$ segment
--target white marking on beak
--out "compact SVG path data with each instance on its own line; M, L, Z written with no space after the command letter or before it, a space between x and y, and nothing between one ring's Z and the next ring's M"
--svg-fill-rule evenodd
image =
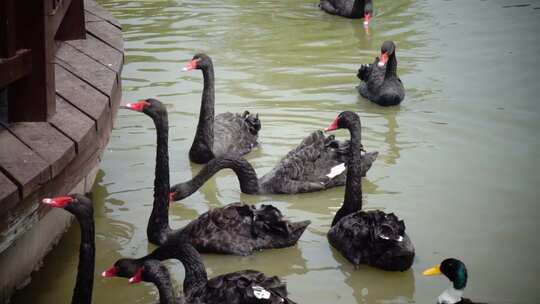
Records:
M379 61L377 65L380 67L382 67L386 64L384 62L380 61Z
M188 68L186 67L184 67L183 66L182 71L188 71Z

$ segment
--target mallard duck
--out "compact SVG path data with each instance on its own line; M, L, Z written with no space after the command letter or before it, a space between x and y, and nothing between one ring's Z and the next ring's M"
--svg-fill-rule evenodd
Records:
M444 274L453 284L443 292L438 298L437 303L440 304L484 304L486 303L474 302L469 299L461 297L467 284L468 274L465 264L460 260L453 258L444 259L441 264L428 269L423 272L423 275L428 276Z

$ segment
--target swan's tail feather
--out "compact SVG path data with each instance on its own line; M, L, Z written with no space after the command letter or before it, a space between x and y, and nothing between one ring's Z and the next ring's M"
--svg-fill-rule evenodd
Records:
M249 131L254 135L258 134L258 132L261 128L262 126L258 116L258 113L254 114L250 114L250 112L246 110L242 115L242 117L249 127Z
M372 66L371 68L371 64L362 64L359 70L358 71L357 76L360 80L365 81L367 81L371 72Z

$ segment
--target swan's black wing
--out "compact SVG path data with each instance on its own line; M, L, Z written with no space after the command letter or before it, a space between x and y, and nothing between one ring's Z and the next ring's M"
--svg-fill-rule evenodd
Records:
M336 186L344 185L345 181L346 171L331 178L327 176L334 167L342 165L347 162L348 157L348 141L336 141L333 135L327 137L320 130L312 133L301 142L296 148L291 151L278 163L274 169L262 177L259 182L261 193L278 193L287 194L309 192L317 191ZM377 156L377 152L364 155L365 164L363 172L364 176Z
M293 301L287 298L287 293L286 284L277 277L266 277L263 273L253 270L244 270L223 275L210 279L204 287L192 293L189 297L188 302L191 303L220 304L224 303L233 304L279 304L296 304Z
M367 212L359 211L344 217L330 229L327 236L331 245L335 248L346 258L355 265L366 264L386 270L405 271L411 267L415 253L412 243L405 232L405 225L393 213L387 214L381 211L373 211Z
M357 75L362 81L358 87L359 93L364 97L370 100L374 101L378 99L379 93L382 86L385 80L385 76L386 70L384 67L380 67L376 64L379 62L378 56L371 65L362 65Z
M273 248L280 248L294 245L310 222L306 221L300 222L291 222L283 218L281 212L276 208L270 205L263 205L259 208L241 203L233 203L224 207L212 209L190 223L182 230L182 234L188 237L190 243L200 252L245 255L249 255L255 250Z
M235 155L240 156L249 153L257 144L258 132L261 128L261 124L258 115L251 114L246 110L243 114L234 114L229 112L220 114L215 117L214 124L214 135L213 152L215 157L219 157L225 155Z

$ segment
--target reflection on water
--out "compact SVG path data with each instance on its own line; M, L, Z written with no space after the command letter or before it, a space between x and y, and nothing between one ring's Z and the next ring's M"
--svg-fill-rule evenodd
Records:
M239 201L254 204L274 204L293 220L311 219L312 223L295 247L265 251L246 257L203 255L210 276L251 267L287 279L291 297L301 303L433 303L449 282L443 278L424 278L420 271L450 256L462 259L470 270L466 296L490 303L537 303L540 299L535 289L540 263L535 263L540 247L535 231L540 231L538 200L540 196L540 163L536 160L540 152L540 110L537 91L540 63L534 55L540 52L537 30L540 26L540 0L525 1L526 6L503 1L445 1L430 0L376 0L375 15L368 36L361 22L325 14L317 8L317 0L248 1L172 0L98 0L122 22L126 43L126 62L123 72L124 99L131 101L149 97L159 98L169 109L171 182L187 181L201 169L188 161L188 151L195 133L203 83L201 72L181 73L181 69L196 52L207 52L214 61L216 77L216 112L258 112L261 120L260 147L246 157L261 177L310 132L324 128L344 109L358 112L362 120L362 142L367 151L378 150L380 155L363 182L364 208L394 212L404 220L417 253L412 269L403 273L389 273L366 267L355 269L331 248L326 238L332 216L343 201L343 188L300 195L243 195L231 170L220 172L191 197L170 206L171 227L179 228L209 209ZM152 205L155 152L155 132L152 121L144 115L121 110L93 192L96 212L97 255L94 303L151 303L156 296L152 285L127 286L125 279L101 279L98 274L122 256L139 257L154 249L146 239L146 226ZM16 296L13 303L34 303L69 302L74 281L79 240L78 225L74 225L46 259L44 268L33 276L31 284ZM361 63L372 63L383 41L390 39L397 44L398 73L406 88L406 98L398 108L382 108L358 96L356 72ZM175 282L181 284L185 273L177 261L169 263ZM336 138L348 139L347 131L337 131Z

